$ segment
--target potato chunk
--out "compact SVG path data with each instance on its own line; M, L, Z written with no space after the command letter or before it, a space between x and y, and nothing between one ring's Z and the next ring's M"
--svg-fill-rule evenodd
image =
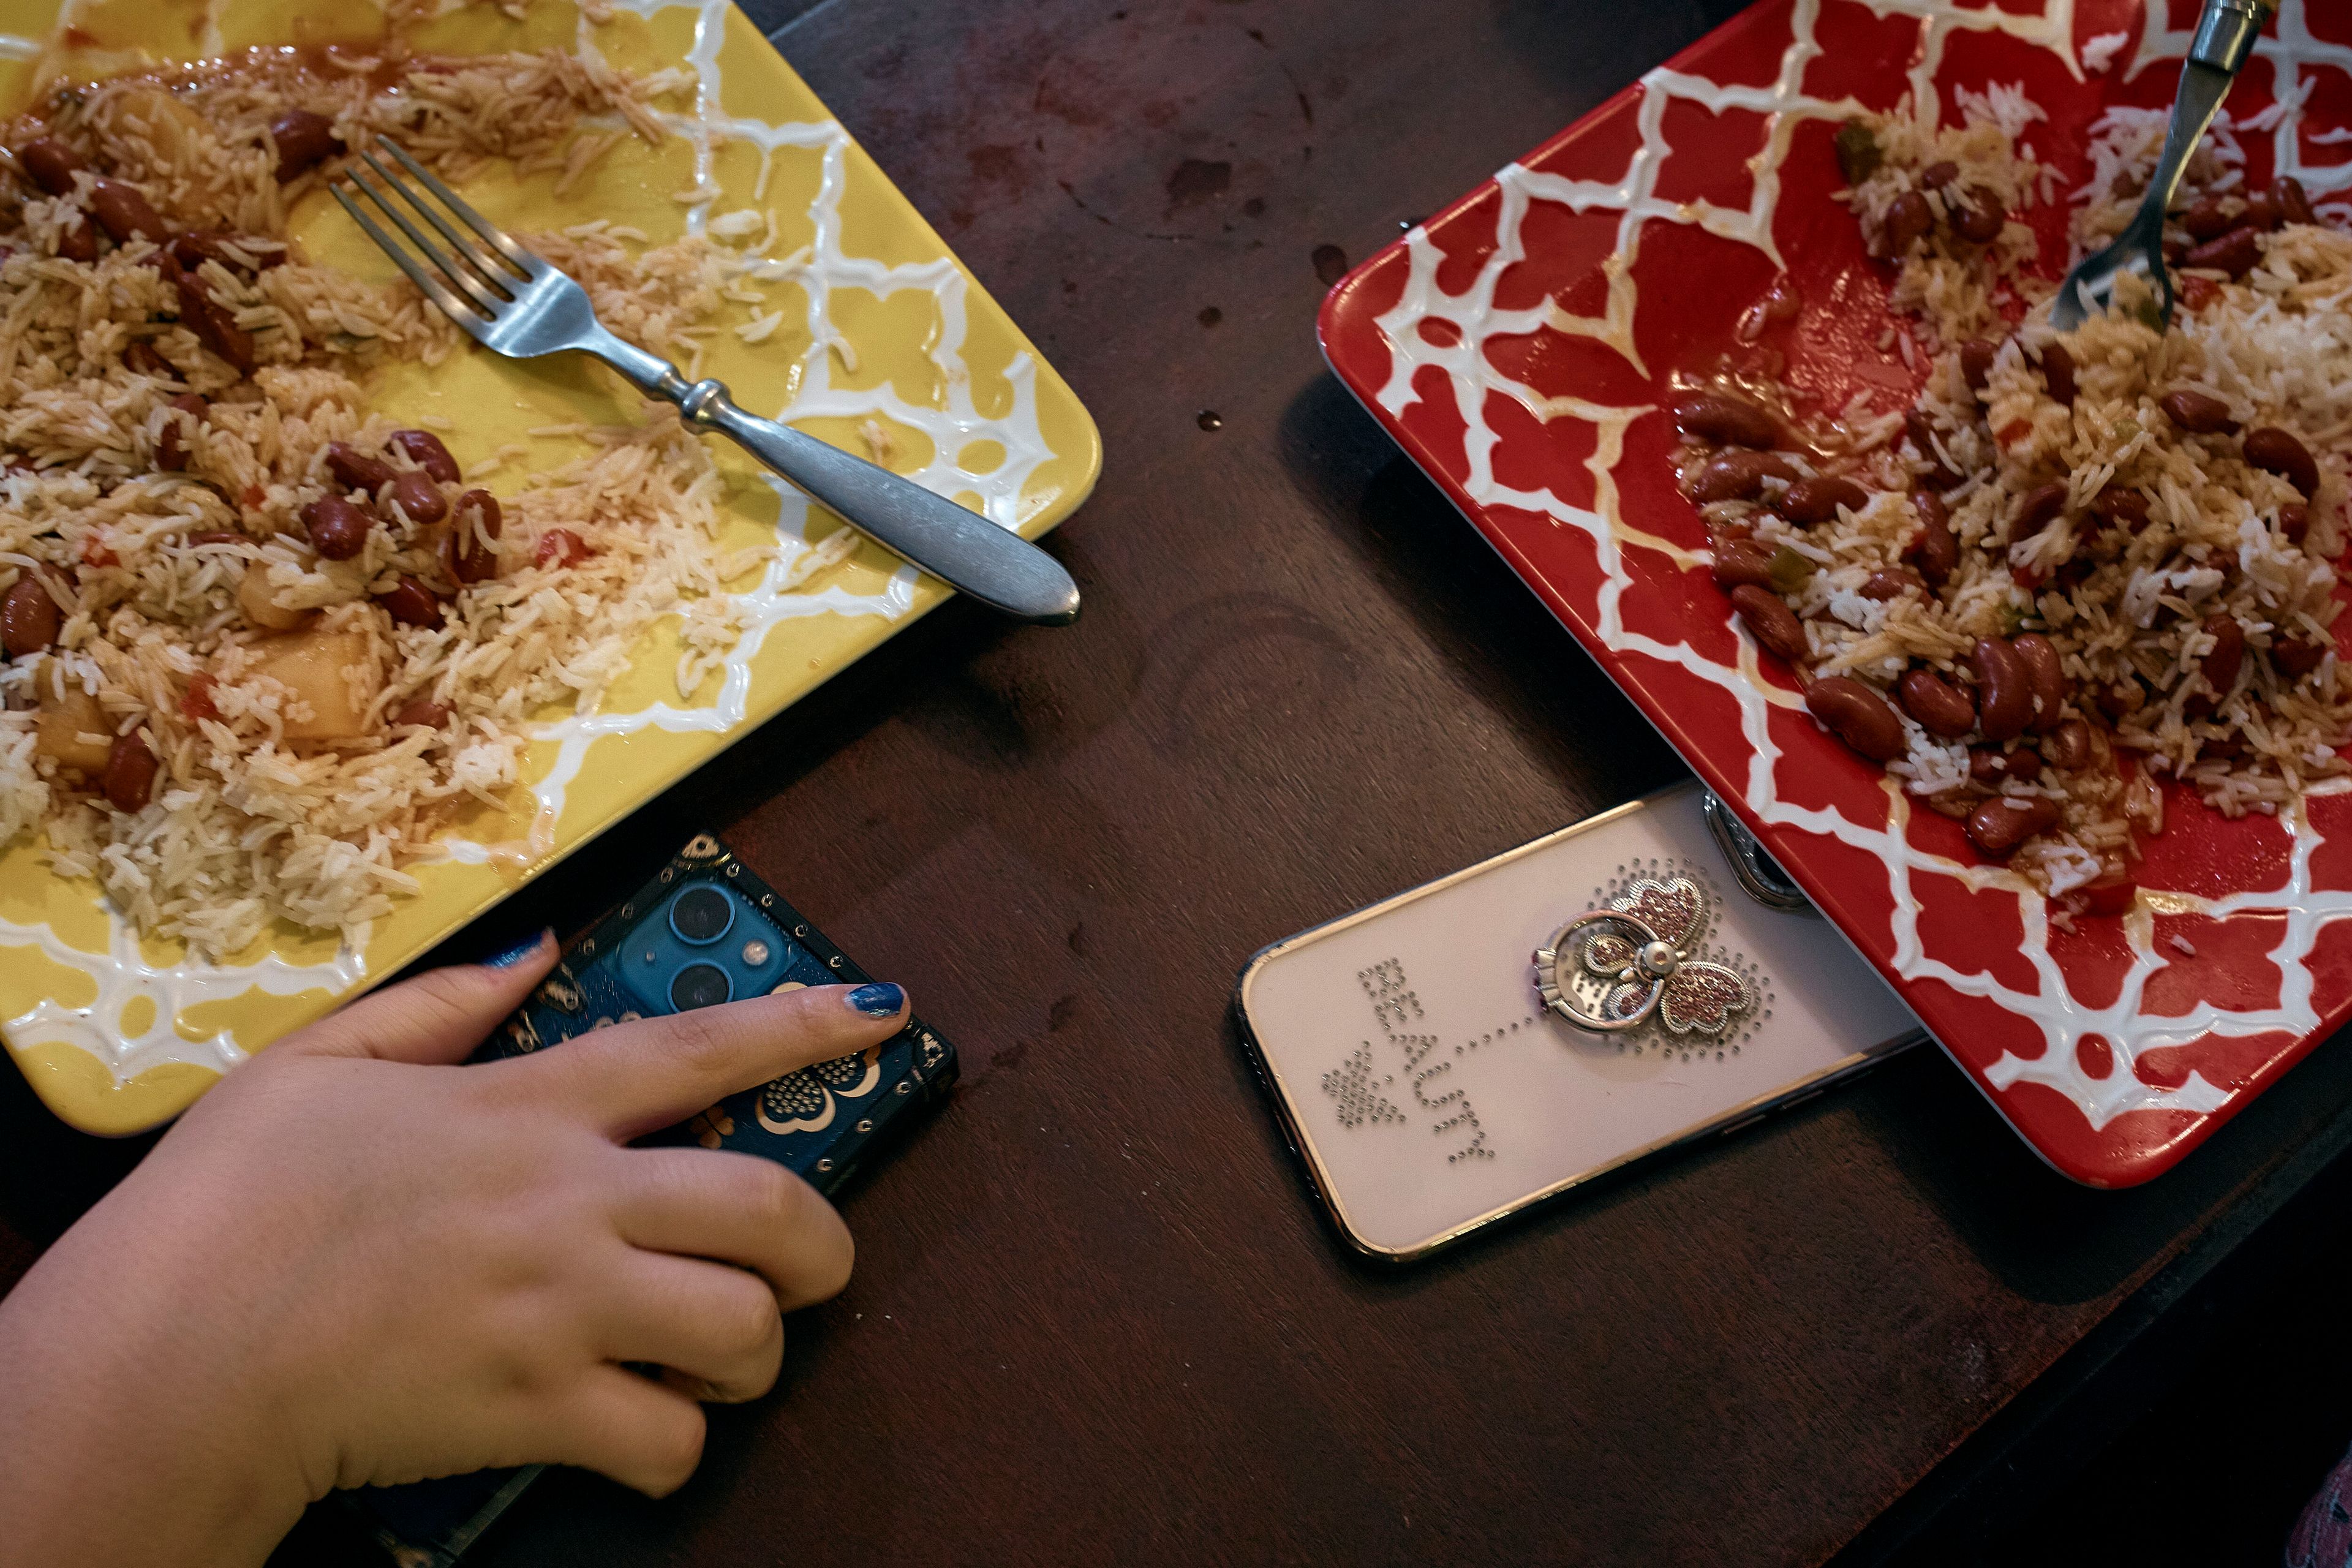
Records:
M163 164L203 161L209 141L203 120L165 88L133 81L118 88L109 100L108 129L119 134L144 137L155 149Z
M54 675L39 683L39 713L35 747L37 755L52 758L63 768L79 771L90 777L98 777L107 767L115 725L96 697L87 693L79 682L66 681L61 693L53 684Z
M247 566L239 583L236 594L239 606L248 623L258 628L276 631L289 631L303 626L315 617L316 611L283 608L272 601L266 563L256 563Z
M368 712L383 686L383 675L365 632L311 632L272 638L255 646L257 658L251 673L274 679L290 693L289 707L307 703L311 716L299 719L289 713L282 731L288 741L326 741L355 739L368 732Z

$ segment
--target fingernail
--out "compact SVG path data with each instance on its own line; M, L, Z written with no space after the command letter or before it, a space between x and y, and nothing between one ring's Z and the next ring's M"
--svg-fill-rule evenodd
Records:
M877 1017L891 1017L902 1011L905 1005L905 994L901 986L891 983L869 983L856 987L848 993L847 1001L852 1007L864 1014Z
M480 961L484 967L495 969L510 968L524 962L539 952L551 938L551 930L543 929Z

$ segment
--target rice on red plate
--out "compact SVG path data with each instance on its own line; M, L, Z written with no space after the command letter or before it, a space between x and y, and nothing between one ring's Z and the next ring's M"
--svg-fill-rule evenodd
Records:
M1864 398L1826 418L1793 418L1778 386L1720 381L1679 392L1680 477L1710 528L1717 576L1759 643L1800 668L1813 714L1937 811L1963 819L1978 854L2011 864L2072 906L2129 889L2136 835L2163 830L2159 774L2178 778L2226 815L2281 810L2307 781L2344 773L2352 698L2331 634L2352 396L2352 238L2321 219L2292 179L2250 192L2227 121L2194 157L2170 233L2179 304L2168 332L2146 283L2127 279L2119 310L2062 334L2048 321L2054 279L2039 268L2035 232L2015 215L2057 197L2054 175L2018 148L2037 110L2014 89L1964 98L1960 127L1930 126L1906 113L1846 123L1837 142L1867 248L1895 268L1890 297L1907 320L1878 346L1926 373L1911 409L1874 414ZM2115 109L2093 129L2092 175L2071 218L2074 257L2104 245L2135 212L2162 136L2161 113Z

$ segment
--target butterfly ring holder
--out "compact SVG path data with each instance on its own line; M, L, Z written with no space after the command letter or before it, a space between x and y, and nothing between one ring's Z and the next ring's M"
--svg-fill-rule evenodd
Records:
M1706 922L1706 896L1689 877L1638 878L1606 907L1578 916L1534 953L1537 990L1549 1009L1582 1028L1607 1034L1636 1029L1656 1016L1673 1035L1720 1038L1758 1005L1760 991L1755 980L1737 969L1694 955Z
M1693 782L1612 810L1267 947L1242 972L1234 1001L1242 1040L1274 1103L1282 1131L1343 1239L1368 1258L1409 1262L1647 1154L1739 1129L1924 1037L1914 1016L1712 795Z

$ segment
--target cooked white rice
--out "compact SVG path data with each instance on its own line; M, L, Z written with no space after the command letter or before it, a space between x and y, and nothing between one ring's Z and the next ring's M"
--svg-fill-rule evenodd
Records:
M1849 198L1874 254L1898 249L1893 204L1910 191L1925 194L1936 222L1893 256L1892 300L1909 318L1896 350L1932 361L1913 411L1932 428L1931 453L1906 440L1906 411L1857 406L1832 419L1790 419L1781 457L1797 475L1842 474L1869 492L1867 504L1808 528L1782 520L1783 480L1766 479L1758 495L1704 505L1719 555L1744 538L1780 556L1773 587L1803 621L1806 678L1847 675L1890 697L1908 745L1889 767L1934 809L1964 817L1996 795L2058 803L2058 824L2026 842L2011 862L2053 893L2127 880L2138 835L2162 831L2161 796L2149 774L2179 777L2222 813L2276 812L2308 781L2345 771L2338 750L2352 732L2352 688L2334 654L2335 557L2343 547L2344 445L2352 432L2352 237L2321 223L2290 222L2258 233L2259 260L2241 277L2188 268L2169 331L2155 331L2153 300L2126 289L2122 310L2061 335L2048 322L2054 279L2038 267L2036 236L2016 215L2055 198L2054 175L2018 146L2039 114L2016 90L1996 88L1966 104L1966 124L1937 128L1905 113L1869 121ZM2043 765L2035 733L2007 744L2021 776L1972 783L1971 752L1989 749L1981 732L1939 740L1902 710L1893 689L1906 670L1925 668L1974 696L1973 644L2044 632L2061 654L2070 701L2034 727L2045 738L2062 718L2085 721L2094 745L2081 766ZM2106 242L2135 211L2163 132L2160 114L2115 110L2094 129L2089 184L2073 195L2074 259ZM1939 467L1957 481L1939 490L1960 549L1948 581L1875 599L1861 592L1874 573L1910 571L1924 521L1913 492L1936 489ZM2244 162L2226 125L2194 158L2181 208L2210 196L2237 213ZM2247 461L2237 430L2282 426L2316 458L2315 494ZM2242 629L2245 654L2226 692L2207 693L2199 676L2222 616ZM2159 399L2186 390L2221 400L2232 429L2195 435L2173 422ZM1957 235L1950 200L1996 195L2009 219L1985 244ZM2037 532L2016 527L2027 493L2056 481L2066 488L2062 516ZM2093 511L2126 490L2146 502L2149 521L2136 532ZM1998 345L1980 392L1968 385L1960 350L1971 338ZM2049 387L2053 350L2071 356L2077 393L2068 406ZM1694 443L1682 455L1686 483L1717 447ZM2295 537L2295 506L2306 506L2308 532ZM2316 668L2281 668L2283 649Z
M0 191L0 595L29 578L52 583L63 626L52 647L0 663L0 845L45 829L57 871L94 877L135 927L217 955L246 950L277 921L353 936L416 886L406 870L460 808L507 808L532 719L552 703L592 709L627 668L633 644L664 616L680 618L679 691L695 689L736 640L738 610L721 587L765 552L723 558L718 545L719 482L703 446L664 407L632 427L575 430L588 455L506 490L498 574L470 585L456 579L428 530L376 525L354 559L321 560L299 517L305 504L333 492L321 456L331 441L377 450L400 420L370 409L368 371L385 360L436 361L459 344L454 330L410 288L372 288L299 258L265 270L205 261L204 282L254 337L256 367L244 376L185 323L152 245L133 238L85 264L57 254L89 204L90 186L49 197L19 175ZM269 52L58 93L5 134L11 149L44 133L68 142L94 169L137 186L175 230L282 237L288 208L342 162L338 157L281 186L266 126L290 105L327 114L347 146L385 131L454 181L501 160L573 181L625 132L581 129L583 116L611 116L651 141L664 134L648 104L682 79L635 79L563 54L408 59L394 46L369 60ZM528 242L587 286L605 323L648 347L692 360L729 270L703 239L650 247L634 232L594 224ZM348 632L372 668L345 678L366 704L365 734L329 741L289 741L285 729L317 716L307 698L260 668L287 638L248 619L238 591L257 574L280 618L310 617L296 637ZM95 697L104 732L68 737L93 745L143 729L161 766L147 805L124 810L108 801L93 769L63 763L42 741L41 717L79 692ZM183 473L157 471L169 398L191 391L210 401ZM428 584L441 602L441 627L394 624L378 598L404 576ZM425 700L440 721L394 730L389 718Z

